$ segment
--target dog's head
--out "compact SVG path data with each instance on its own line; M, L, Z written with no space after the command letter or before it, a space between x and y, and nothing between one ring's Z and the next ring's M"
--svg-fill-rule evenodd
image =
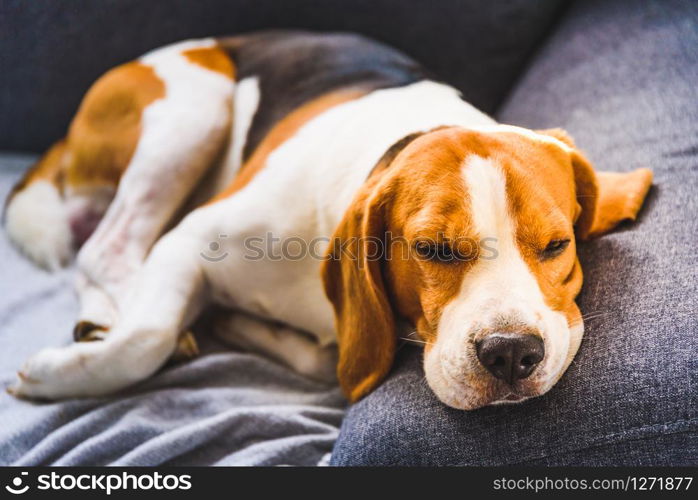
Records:
M558 381L577 352L583 332L582 316L574 301L582 286L582 271L576 255L576 241L604 234L624 219L634 219L651 184L651 174L646 168L626 174L597 173L563 130L535 131L500 125L485 132L450 127L403 139L385 154L339 224L323 269L326 292L335 309L339 339L338 379L350 400L355 401L376 387L391 368L397 342L396 319L404 318L413 325L425 348L424 365L427 382L442 402L455 408L472 409L500 402L516 402L545 393Z

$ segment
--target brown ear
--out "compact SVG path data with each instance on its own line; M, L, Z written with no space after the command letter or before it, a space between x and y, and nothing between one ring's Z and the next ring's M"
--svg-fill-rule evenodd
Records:
M652 183L653 173L645 167L627 173L605 172L596 172L589 161L577 148L571 137L563 129L551 129L538 132L554 137L572 148L571 154L576 186L577 201L581 209L576 225L576 237L583 240L601 236L609 232L624 220L635 220Z
M339 346L338 378L343 391L351 402L355 402L375 388L387 374L392 365L395 353L396 337L394 320L382 277L382 263L384 259L385 213L388 193L373 178L357 196L335 232L322 269L322 273L326 294L334 306Z

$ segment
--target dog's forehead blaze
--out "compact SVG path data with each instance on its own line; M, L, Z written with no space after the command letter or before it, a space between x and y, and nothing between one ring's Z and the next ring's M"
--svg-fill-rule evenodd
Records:
M501 169L506 183L506 200L516 233L512 236L519 246L521 254L536 279L549 306L576 319L577 312L573 300L581 284L581 273L573 246L566 256L557 262L543 266L533 248L545 244L546 238L570 235L576 209L574 181L568 151L546 138L507 132L482 132L448 128L427 134L414 140L395 158L396 185L391 213L390 229L409 239L422 234L433 235L440 233L451 238L464 237L476 241L485 236L474 231L468 189L463 180L462 171L471 155L488 159ZM413 322L426 341L434 339L439 318L445 306L458 295L465 275L474 262L447 265L419 262L415 259L391 259L385 270L395 303L402 314Z
M514 223L514 238L521 256L537 282L546 303L552 310L563 312L570 323L578 319L578 310L573 302L581 287L582 273L576 254L573 226L577 211L574 176L569 151L543 136L538 139L536 134L526 135L505 132L500 134L507 145L491 156L502 170L506 181L506 193L510 216ZM541 260L539 252L553 239L570 239L570 246L562 255L550 260Z
M512 214L516 215L528 211L545 208L529 201L533 199L557 206L566 215L573 216L576 209L574 180L569 151L548 137L535 133L523 134L507 131L481 131L450 127L425 134L410 142L395 160L400 172L403 189L402 208L414 208L427 198L433 199L442 210L458 207L467 209L459 216L468 217L467 191L462 181L462 169L467 158L473 155L493 160L505 175ZM464 200L463 204L455 204L453 200Z

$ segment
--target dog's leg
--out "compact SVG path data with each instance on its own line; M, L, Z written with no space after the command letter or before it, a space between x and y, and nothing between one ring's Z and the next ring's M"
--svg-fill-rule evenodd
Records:
M132 158L121 179L115 197L97 228L78 254L77 263L79 277L77 289L81 305L74 336L78 339L94 336L92 332L108 330L117 320L122 304L131 288L131 281L154 243L221 151L228 137L231 124L233 83L229 76L197 64L186 57L187 47L170 47L146 56L140 61L153 69L165 86L165 95L143 111L140 136ZM204 45L195 50L218 50ZM215 51L212 56L227 57Z
M259 353L276 360L292 368L299 373L324 382L336 382L337 349L335 345L322 346L307 333L278 323L266 321L238 311L222 311L216 313L213 323L213 331L216 336L233 347L247 351Z
M182 333L198 314L205 300L205 279L198 255L200 244L185 233L175 229L157 243L148 257L124 305L125 313L102 341L77 343L64 347L45 349L29 359L18 374L19 379L16 385L7 390L20 397L51 399L74 397L100 396L120 389L148 377L167 361L175 351Z
M189 327L204 305L210 301L225 307L239 307L261 315L273 315L283 322L311 332L318 338L329 339L333 321L331 308L325 300L317 272L319 263L310 255L300 261L275 260L251 258L247 244L249 235L255 235L264 230L283 235L288 221L277 215L280 209L251 187L195 210L155 244L135 282L130 283L116 323L102 341L79 343L67 347L42 351L30 359L22 370L19 383L11 390L19 396L54 399L69 397L101 395L121 389L154 373L174 353L179 336ZM300 371L322 378L329 378L334 370L331 349L323 353L313 341L300 337L292 328L275 332L247 321L239 329L264 352L275 355ZM310 241L312 236L300 232L293 235ZM281 337L280 348L274 345L274 337ZM254 181L266 185L264 176Z

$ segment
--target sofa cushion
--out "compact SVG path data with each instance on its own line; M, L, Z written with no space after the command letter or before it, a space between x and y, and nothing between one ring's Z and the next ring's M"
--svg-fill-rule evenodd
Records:
M565 376L548 394L515 406L496 406L465 413L440 404L427 387L420 367L421 350L405 347L388 382L350 409L333 452L333 464L434 464L641 465L698 464L698 322L696 318L698 287L696 248L698 229L698 90L698 4L688 1L636 2L632 0L577 1L545 46L499 113L500 120L533 128L565 127L600 170L625 171L644 166L654 169L655 184L638 221L598 240L581 245L580 253L586 281L578 304L588 317L582 348Z
M472 0L443 0L422 5L402 0L196 0L100 0L55 0L47 3L6 0L0 6L0 108L4 112L0 124L0 149L41 151L62 136L83 95L91 83L108 69L162 45L187 38L234 34L254 30L280 28L357 31L394 45L419 60L437 76L459 87L470 101L491 112L510 88L535 45L548 31L564 0L502 0L495 2Z

